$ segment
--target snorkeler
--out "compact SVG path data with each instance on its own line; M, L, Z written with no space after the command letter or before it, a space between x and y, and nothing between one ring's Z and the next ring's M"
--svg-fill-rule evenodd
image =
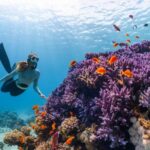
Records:
M8 74L1 79L0 78L0 82L4 82L1 88L1 91L4 92L8 92L13 96L17 96L23 93L28 88L31 83L33 83L33 87L35 91L39 94L39 96L45 99L47 99L45 95L41 92L38 86L38 81L40 76L40 72L35 68L37 68L37 64L39 60L38 56L37 55L32 53L28 55L28 57L27 61L24 61L16 63L13 67L14 68L11 68L9 60L3 45L1 42L0 47L0 60L2 63L5 69L8 73ZM17 76L17 78L13 78Z

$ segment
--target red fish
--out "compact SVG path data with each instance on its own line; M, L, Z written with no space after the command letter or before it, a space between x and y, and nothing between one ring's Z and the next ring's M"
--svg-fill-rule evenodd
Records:
M115 42L113 45L113 47L117 47L119 44Z
M113 28L114 27L116 31L120 31L120 29L117 25L113 24Z
M70 62L70 67L72 67L76 65L76 61L74 60Z

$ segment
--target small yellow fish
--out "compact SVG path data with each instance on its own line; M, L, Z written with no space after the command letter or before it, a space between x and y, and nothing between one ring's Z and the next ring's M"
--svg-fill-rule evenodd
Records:
M75 136L70 136L66 141L65 143L69 145L70 145L75 138Z

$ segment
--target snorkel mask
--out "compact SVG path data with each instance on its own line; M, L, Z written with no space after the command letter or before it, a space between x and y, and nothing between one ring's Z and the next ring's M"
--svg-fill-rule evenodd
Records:
M32 69L36 69L38 61L39 61L39 59L37 55L33 53L32 53L28 55L28 59L27 60L28 64Z

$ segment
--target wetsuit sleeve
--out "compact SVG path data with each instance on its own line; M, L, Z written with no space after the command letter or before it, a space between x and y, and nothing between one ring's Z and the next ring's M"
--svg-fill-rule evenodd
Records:
M38 82L40 75L40 71L39 73L38 71L37 76L33 83L33 87L36 92L40 95L42 95L42 93L39 88L38 86Z
M12 78L16 75L17 75L18 71L16 68L15 70L14 70L2 78L1 77L0 82L6 81Z

